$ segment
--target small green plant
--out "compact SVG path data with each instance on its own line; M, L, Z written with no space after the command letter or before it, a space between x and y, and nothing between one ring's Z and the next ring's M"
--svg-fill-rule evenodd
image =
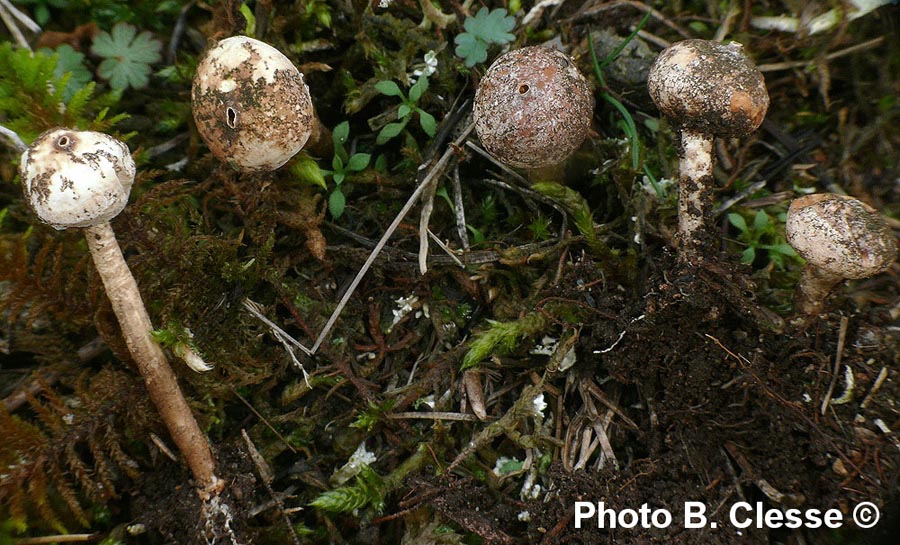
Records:
M25 49L16 49L9 43L2 43L0 47L0 103L0 117L7 128L15 132L28 144L43 131L55 126L66 126L92 130L105 131L128 115L120 114L106 118L107 110L118 99L110 94L93 96L94 82L90 81L81 86L71 84L78 76L75 69L59 68L59 57L64 54L44 49L33 53Z
M427 75L422 75L410 89L407 97L394 81L382 80L375 84L375 89L382 94L388 96L394 96L400 98L402 102L398 108L397 115L398 121L387 124L380 131L376 138L376 145L382 145L400 134L412 118L413 114L418 114L420 126L429 137L434 137L436 130L436 122L433 116L419 107L418 102L428 89L429 81Z
M49 22L51 15L50 8L60 9L69 7L69 0L17 0L17 4L34 6L33 11L34 20L41 26L45 26Z
M745 264L751 264L756 260L758 251L763 250L767 252L768 259L780 270L784 270L786 259L794 259L798 257L795 251L785 240L783 230L779 225L783 225L785 220L785 213L778 214L777 223L763 210L759 210L754 216L752 225L748 224L745 218L740 213L728 213L728 222L739 231L738 242L746 246L741 257L741 262Z
M312 506L329 512L348 513L370 505L376 513L380 513L384 508L385 483L381 476L372 469L367 464L363 464L359 474L356 478L356 484L351 486L345 486L324 492L311 502Z
M488 47L492 44L502 45L512 41L516 37L509 32L515 27L515 18L509 14L505 8L498 8L491 10L483 6L474 17L468 17L464 23L465 32L456 36L455 41L455 54L465 61L465 65L470 68L486 60Z
M341 187L348 174L364 170L370 163L371 155L367 153L356 153L351 156L346 150L344 146L349 136L349 121L344 121L335 127L332 133L334 149L334 156L332 162L332 170L321 170L324 175L330 175L335 183L335 187L329 197L328 204L331 215L336 219L343 214L346 204L346 198Z
M109 82L111 89L123 91L129 87L137 89L146 87L149 83L150 65L161 60L162 43L151 35L149 31L138 33L135 27L126 23L117 23L110 32L102 32L95 37L91 49L92 53L105 59L98 65L98 75Z
M55 51L57 58L57 63L54 72L55 77L60 81L67 74L71 74L63 93L63 100L69 101L76 92L83 88L93 80L91 72L85 67L84 63L85 55L77 51L68 44L62 44ZM43 47L39 52L49 55L53 55L54 51Z

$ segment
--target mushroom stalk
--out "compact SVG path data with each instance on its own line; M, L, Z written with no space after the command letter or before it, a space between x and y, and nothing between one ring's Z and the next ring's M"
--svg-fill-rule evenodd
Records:
M678 240L683 252L692 255L699 251L702 242L697 238L703 234L703 226L709 214L710 195L713 184L712 161L712 149L713 139L707 135L696 131L685 130L681 131L680 163L680 174L678 204L678 215L679 221Z
M830 273L808 263L803 270L796 289L794 306L796 311L806 316L816 316L822 313L825 307L825 303L829 294L845 278Z
M151 336L152 324L144 305L136 282L124 258L110 223L103 223L85 228L85 237L96 268L101 278L114 312L119 322L125 342L132 357L144 379L152 401L161 415L163 421L193 474L199 489L212 492L219 486L219 481L215 475L215 463L206 438L200 429L179 387L174 373L160 347Z

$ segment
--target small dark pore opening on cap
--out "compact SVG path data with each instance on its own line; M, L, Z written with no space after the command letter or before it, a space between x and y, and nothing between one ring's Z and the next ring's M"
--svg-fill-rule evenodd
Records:
M528 84L521 84L518 89L519 94L526 94L529 90L530 88Z
M62 149L66 149L70 146L71 141L68 135L61 135L56 142L57 147Z
M230 128L235 129L237 124L237 111L229 106L226 110L226 123Z

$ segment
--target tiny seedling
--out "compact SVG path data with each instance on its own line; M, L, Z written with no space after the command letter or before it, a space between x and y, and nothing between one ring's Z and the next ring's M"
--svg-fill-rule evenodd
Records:
M795 251L785 240L783 229L779 227L779 223L783 225L786 219L784 213L779 214L776 221L763 210L758 210L753 219L752 225L748 224L746 220L740 213L728 213L729 223L739 231L737 241L745 247L741 257L741 262L745 264L751 264L756 260L757 254L760 250L766 251L770 262L774 264L779 270L784 270L786 260L798 258Z
M349 136L349 121L344 121L335 127L332 133L334 148L334 156L332 162L332 170L323 170L322 173L326 176L330 175L335 183L335 188L329 196L328 204L331 215L336 219L343 214L346 203L346 198L340 186L346 178L348 174L364 170L370 163L371 155L366 153L355 153L351 156L345 149L345 144Z
M400 134L412 118L414 113L418 113L420 126L429 137L434 137L436 130L436 122L433 116L419 107L418 102L428 89L429 85L428 77L423 74L410 89L407 97L394 81L382 80L375 84L375 89L382 94L388 96L395 96L401 99L402 103L398 106L397 117L398 121L390 123L384 126L376 137L376 145L382 145Z
M455 41L455 54L465 61L465 65L470 68L487 60L487 48L492 44L502 45L510 42L516 37L509 32L515 27L515 18L509 14L505 8L498 8L491 10L483 6L474 17L468 17L464 23L465 32L456 36Z
M162 43L146 31L138 33L135 27L126 23L117 23L110 32L101 32L94 39L90 52L104 59L97 68L98 75L109 82L111 88L115 90L124 90L130 87L137 89L146 87L149 83L150 65L161 60Z

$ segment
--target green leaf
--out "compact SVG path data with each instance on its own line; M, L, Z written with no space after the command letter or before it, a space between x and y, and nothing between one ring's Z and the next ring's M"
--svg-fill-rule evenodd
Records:
M336 188L329 197L328 208L333 218L338 219L344 212L346 204L346 199L343 193L340 189Z
M246 3L242 3L239 9L240 13L244 18L246 22L246 26L243 33L247 36L251 37L255 37L256 23L255 15L251 9Z
M399 106L397 114L397 119L402 119L410 115L412 110L409 105L404 103Z
M416 108L419 115L420 124L424 132L430 137L434 137L436 130L436 122L434 117L429 113L421 109Z
M62 44L56 49L57 59L56 67L54 71L54 75L57 79L61 79L65 74L71 74L63 93L63 99L67 102L72 98L75 93L89 83L92 79L92 74L84 65L85 54L74 50L69 44ZM41 49L42 52L50 52L50 49Z
M367 167L371 158L371 154L362 153L358 153L350 157L349 161L346 166L345 170L351 172L357 172L362 170Z
M749 230L745 219L740 214L734 213L729 213L727 217L730 223L736 228L743 233L748 233Z
M332 167L334 171L338 172L342 172L344 169L344 163L339 155L334 155L332 162Z
M332 173L333 179L336 185L340 185L345 179L347 175L343 172L334 172Z
M376 137L376 145L382 145L393 138L400 134L407 124L409 118L406 118L401 121L396 123L391 123L384 126Z
M343 146L346 142L349 136L349 121L345 121L334 127L332 134L334 144L336 148Z
M375 89L382 94L389 96L393 96L404 97L403 93L399 87L394 81L388 80L383 80L375 83Z
M91 50L92 53L104 58L98 67L98 74L109 82L110 86L116 90L123 90L129 87L136 88L146 87L149 82L150 64L160 61L162 43L154 38L147 30L138 34L135 27L126 23L118 23L112 29L111 33L102 32L95 37Z
M751 264L754 262L756 255L755 257L756 252L754 247L750 246L743 251L741 259L741 263L746 264Z
M317 186L327 189L327 186L323 171L313 159L307 153L300 153L297 160L290 168L290 172L300 181L305 184Z
M765 231L769 225L770 219L767 213L763 210L759 210L754 218L754 230L760 232Z
M515 36L509 32L515 27L515 18L508 15L507 9L501 8L497 8L489 11L487 7L482 7L475 17L470 17L465 20L464 25L466 33L470 34L482 40L487 43L504 44L514 40Z
M427 90L429 86L429 81L427 76L422 75L412 87L409 92L409 100L414 103L418 103L418 102L421 97Z
M484 62L487 58L487 43L468 33L464 33L456 36L455 41L456 45L455 54L459 57L465 60L465 65L470 68L480 63Z

